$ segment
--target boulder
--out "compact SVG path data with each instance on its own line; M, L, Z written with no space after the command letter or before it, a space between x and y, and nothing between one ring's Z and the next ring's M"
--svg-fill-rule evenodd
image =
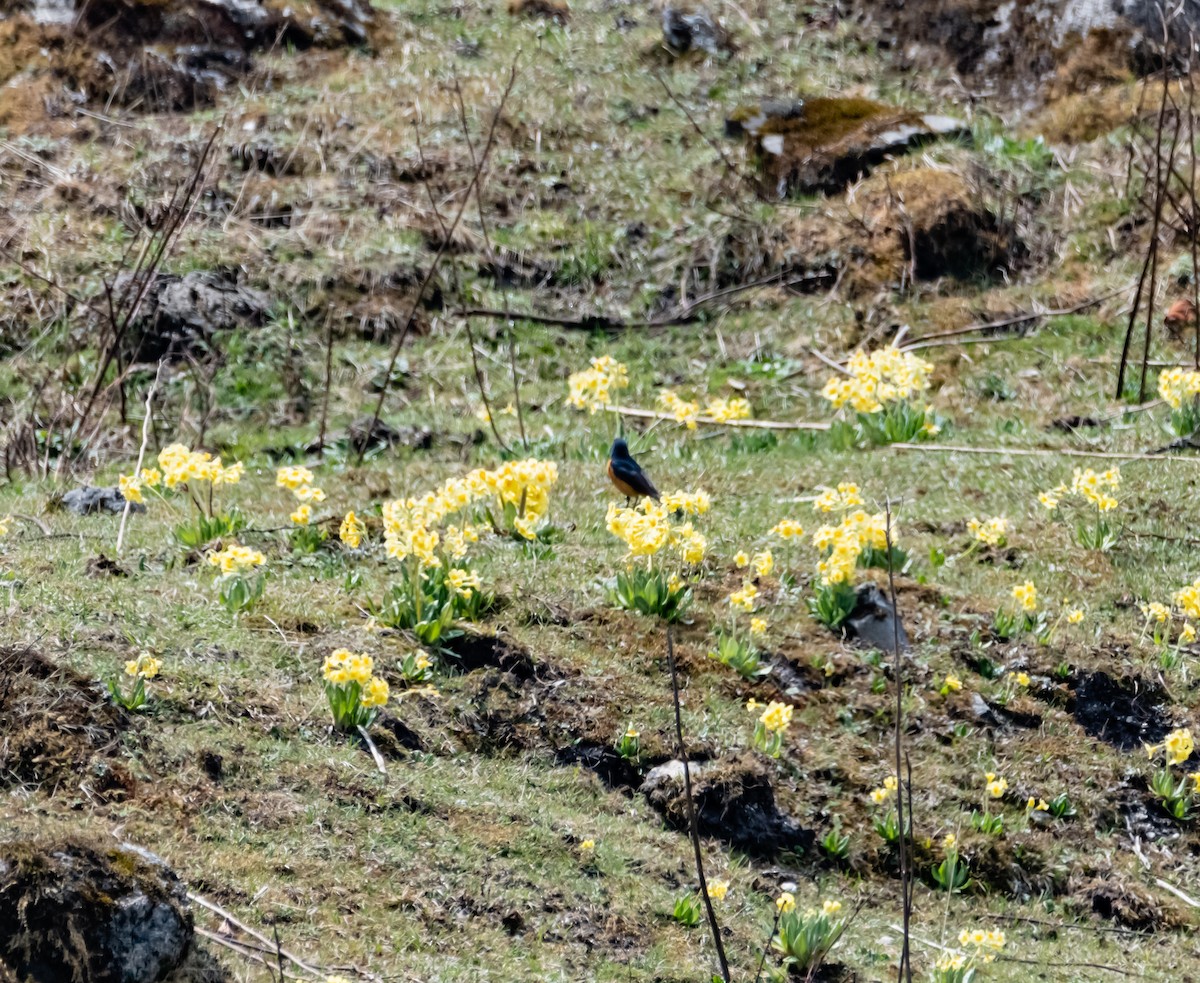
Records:
M118 487L114 486L104 487L95 487L86 485L80 488L71 489L61 497L61 506L76 515L89 515L98 513L119 514L125 510L126 500ZM140 503L132 503L131 512L146 512L145 505Z
M151 983L165 978L186 957L193 938L193 924L185 886L159 857L129 843L112 846L73 839L59 842L14 841L0 846L0 961L16 978L34 983Z
M909 649L908 635L898 618L888 597L873 583L864 583L857 589L857 605L843 623L843 629L848 637L864 647L891 653L895 652L897 635L901 653Z
M864 98L815 97L784 101L765 101L736 108L725 121L726 136L743 138L757 167L765 191L781 198L791 195L837 194L889 156L904 153L931 140L968 135L966 125L957 119L933 114L918 114Z

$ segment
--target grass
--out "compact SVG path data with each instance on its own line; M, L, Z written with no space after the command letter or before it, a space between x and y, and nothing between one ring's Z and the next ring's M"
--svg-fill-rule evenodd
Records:
M1005 282L935 281L867 296L760 293L696 326L605 335L477 321L478 354L494 409L512 399L507 344L515 344L530 452L559 464L551 511L562 540L538 552L487 539L472 560L502 604L483 623L533 660L532 681L439 659L437 699L409 698L388 708L420 741L414 752L377 724L387 775L355 741L330 733L320 678L321 659L338 646L371 652L391 676L412 639L370 630L365 610L400 573L382 557L291 556L282 531L292 504L273 474L314 439L323 394L325 317L335 318L330 434L373 410L391 339L364 340L361 277L426 267L433 221L422 185L400 175L417 161L413 122L440 171L430 186L452 202L470 173L450 84L458 76L474 136L483 130L517 50L522 70L484 191L493 240L510 258L551 271L543 287L506 287L481 274L478 242L439 274L448 298L456 277L478 306L638 317L711 290L710 257L738 266L728 236L749 226L766 241L798 215L846 222L842 199L770 205L731 191L721 160L661 90L657 69L709 134L738 102L801 91L859 92L921 110L974 111L944 103L935 78L892 71L850 25L796 32L792 7L763 8L738 57L665 66L656 54L657 18L617 33L603 3L578 3L567 28L470 10L460 20L425 1L389 6L397 41L377 57L327 58L320 73L284 53L267 59L275 84L229 93L215 113L123 121L120 140L78 142L9 135L115 204L124 186L152 202L185 174L182 155L218 118L229 121L211 198L184 231L172 269L238 264L277 301L269 324L220 337L215 374L182 362L166 381L155 415L155 443L194 439L207 412L205 445L247 465L247 477L227 494L251 519L244 540L267 553L270 576L261 608L235 621L217 603L210 568L171 544L176 515L158 503L131 520L120 577L88 574L90 560L114 550L118 519L43 511L68 484L13 474L0 489L0 513L19 516L0 546L2 635L98 682L144 649L164 660L145 711L128 716L116 747L22 779L0 773L0 820L11 835L114 831L163 855L195 889L322 965L430 980L697 980L712 974L711 941L670 918L677 898L695 886L688 842L640 795L612 789L564 755L582 741L611 746L632 725L649 763L673 757L673 717L661 627L608 606L605 589L624 552L605 528L604 458L618 421L566 409L566 375L607 351L631 369L623 404L652 407L659 390L748 397L760 419L827 421L819 391L830 371L810 350L839 355L901 323L915 336L1042 305L1063 307L1128 283L1137 250L1112 251L1109 233L1131 210L1102 176L1121 155L1119 135L1052 156L994 108L974 119L975 147L934 147L883 169L975 165L1024 204L1023 232L1040 259ZM1183 455L1123 463L1118 545L1108 554L1082 550L1035 499L1081 466L1108 466L1056 451L1144 452L1169 442L1166 408L1123 416L1111 397L1122 321L1117 298L1096 311L1048 320L1027 338L931 349L942 434L922 450L838 449L822 434L730 432L627 421L633 450L661 489L706 487L715 507L699 521L710 555L679 645L688 749L699 758L753 762L747 699L786 698L797 710L782 760L761 760L781 809L819 839L836 827L851 839L845 864L812 853L762 857L705 838L707 872L733 884L719 910L736 979L752 979L780 889L791 883L802 907L832 896L864 906L832 956L856 980L890 979L898 949L898 886L866 797L890 773L891 671L814 624L803 603L816 558L808 545L775 553L801 587L790 594L768 580L766 650L789 674L752 684L708 657L713 627L726 621L736 551L755 552L781 517L817 525L810 503L820 487L856 480L871 508L890 499L911 565L901 579L900 606L914 643L905 692L917 835L916 966L922 975L963 926L1001 926L1010 942L986 979L1173 979L1196 957L1195 911L1158 881L1195 893L1197 828L1156 814L1139 741L1121 748L1081 727L1078 688L1096 670L1163 694L1156 721L1195 725L1194 654L1165 671L1143 631L1137 602L1165 599L1195 577L1196 461ZM315 470L330 498L317 514L377 516L381 504L502 459L479 408L464 326L445 310L428 310L428 333L406 345L383 418L433 431L431 449L375 453L360 467L342 442ZM32 333L3 332L0 395L18 400L47 373L54 398L87 385L98 359L85 327L21 272L0 263L0 283ZM97 296L132 233L117 214L44 186L9 216L31 262ZM1054 611L1068 597L1087 617L1044 644L990 638L992 615L1026 579ZM83 479L109 484L135 460L146 373L131 388L132 426L107 419L106 438ZM248 131L295 155L295 172L276 178L243 171L233 152ZM954 831L979 888L947 898L925 875ZM970 830L989 770L1012 783L1002 839ZM967 519L1011 518L1008 550L964 556ZM1067 822L1028 826L1023 801L1068 792L1079 814ZM1045 456L944 453L939 444L1050 450ZM133 783L121 795L101 790L95 768L127 769ZM402 284L370 295L400 318L412 297ZM1063 433L1054 419L1109 414L1111 425ZM218 951L233 979L263 979L254 966ZM288 228L254 221L284 203L299 210ZM477 61L449 55L459 35L482 42ZM505 439L521 451L515 419L497 417ZM978 719L972 694L988 699L996 724ZM939 693L948 673L962 678L962 692ZM1185 358L1156 337L1156 358Z

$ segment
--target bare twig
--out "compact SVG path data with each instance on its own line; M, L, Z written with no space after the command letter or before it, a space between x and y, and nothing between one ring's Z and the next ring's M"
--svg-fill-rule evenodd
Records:
M893 634L894 680L896 689L894 735L895 772L897 783L896 805L899 834L903 935L898 977L901 983L912 983L910 925L912 906L911 881L912 876L911 865L912 820L910 808L906 826L905 788L911 789L911 768L906 782L902 782L903 740L903 689L904 685L903 654L900 641L899 622L900 617L895 586L892 527L893 516L890 497L885 500L885 539L887 551L889 591L892 609Z
M368 730L364 727L360 725L357 730L371 754L378 771L383 775L387 774L385 762L381 754L369 734Z
M1032 457L1073 457L1132 461L1184 462L1194 465L1200 463L1200 458L1166 456L1159 454L1106 452L1061 448L1034 448L980 447L961 445L899 442L889 445L891 450L936 453L977 454L986 455L1006 455Z
M324 371L324 389L318 439L318 452L321 458L324 459L327 432L328 414L332 381L333 321L332 310L327 314L326 323L326 343Z
M683 737L680 694L673 645L673 627L668 623L666 630L666 642L672 689L676 729L677 751L683 768L690 837L692 842L699 885L699 892L703 900L723 980L727 983L731 981L729 966L713 904L708 892L708 887L704 871L698 824L692 790L689 761Z
M923 343L981 332L994 331L1050 317L1071 315L1098 305L1120 294L1123 290L1116 290L1072 306L1042 311L1035 311L989 322L976 323L959 328L924 335L911 339L901 349L906 351L919 346Z
M775 421L755 419L743 419L720 421L708 416L699 415L693 418L695 422L702 424L739 428L785 431L828 431L832 424L825 422L791 421ZM606 410L627 417L675 422L677 419L674 415L646 409L614 405L606 406Z
M245 924L219 905L193 892L189 891L187 895L189 901L200 906L221 917L231 925L260 942L272 954L276 953L276 948L272 940L260 932ZM287 950L281 948L277 951L284 958L305 972L317 977L321 973L321 969L299 958Z
M144 464L146 451L150 438L153 400L159 383L164 363L160 361L154 378L147 392L145 403L145 413L143 421L141 442L138 457L133 473L134 481L138 480ZM115 550L118 560L121 554L126 527L133 502L127 499L123 509L116 542Z

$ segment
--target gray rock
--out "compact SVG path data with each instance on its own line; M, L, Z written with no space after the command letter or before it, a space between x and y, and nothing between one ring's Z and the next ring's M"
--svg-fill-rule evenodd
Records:
M714 55L729 48L728 33L706 10L685 11L668 4L662 12L662 28L664 41L670 51L676 54L682 54L694 50L701 50Z
M897 633L901 653L910 648L909 638L903 624L899 622L890 601L874 583L860 585L857 592L857 604L843 624L847 636L864 646L890 653L895 652Z
M88 515L96 513L121 514L125 508L126 500L118 487L95 487L86 485L81 488L73 489L63 495L61 501L62 506L76 515ZM131 512L146 512L145 506L140 503L132 503Z
M175 360L200 351L209 346L217 333L244 326L258 326L265 322L271 301L265 293L239 284L235 273L220 271L194 271L183 275L156 273L146 289L138 315L130 329L130 357L142 361ZM128 288L130 274L117 277L113 295L120 296Z
M78 980L88 983L153 983L166 977L186 957L194 934L185 886L159 857L131 844L111 846L76 839L51 843L20 841L0 845L0 963L20 979L39 983Z

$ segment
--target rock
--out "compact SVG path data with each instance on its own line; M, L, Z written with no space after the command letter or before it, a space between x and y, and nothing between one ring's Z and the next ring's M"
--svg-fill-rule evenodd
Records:
M768 101L736 108L725 121L725 135L745 139L767 192L782 198L792 194L839 193L887 157L906 152L934 139L966 136L969 132L963 122L946 116L917 114L863 98L817 97L791 101Z
M673 54L680 55L696 49L715 55L730 48L730 40L727 33L707 10L686 11L669 4L662 11L662 27L664 44Z
M271 301L265 293L238 284L236 273L220 271L194 271L186 274L156 273L148 286L137 317L131 326L130 356L141 361L175 360L202 351L210 346L216 333L242 326L257 326L265 323ZM114 292L118 297L128 283L131 274L124 274L115 281Z
M808 851L812 846L815 835L778 810L770 781L761 764L748 755L725 760L691 763L690 770L699 831L702 836L714 836L755 856L771 856L783 850ZM682 761L673 759L649 771L639 790L672 828L686 832L689 826Z
M889 599L875 583L865 583L857 589L857 605L843 623L843 628L847 636L865 647L887 652L895 652L897 633L901 652L907 651L910 646L908 636L903 624L899 623Z
M187 955L193 936L193 923L184 885L160 858L134 845L107 846L73 839L59 842L14 841L0 846L0 959L19 979L42 983L76 980L86 983L151 983L167 976Z
M429 450L433 443L433 432L429 428L409 426L397 428L382 420L374 420L370 417L363 417L352 422L347 428L346 438L350 447L355 451L361 453L372 449L406 447L413 450Z
M595 773L607 788L636 789L642 782L638 769L627 759L621 756L612 746L589 740L580 739L556 751L555 760L557 765L583 767ZM681 769L678 780L682 780Z
M73 489L65 493L61 499L61 505L75 515L88 515L98 513L120 514L125 510L126 500L118 487L95 487L86 485L81 488ZM130 511L141 513L146 511L145 505L140 503L131 503Z

